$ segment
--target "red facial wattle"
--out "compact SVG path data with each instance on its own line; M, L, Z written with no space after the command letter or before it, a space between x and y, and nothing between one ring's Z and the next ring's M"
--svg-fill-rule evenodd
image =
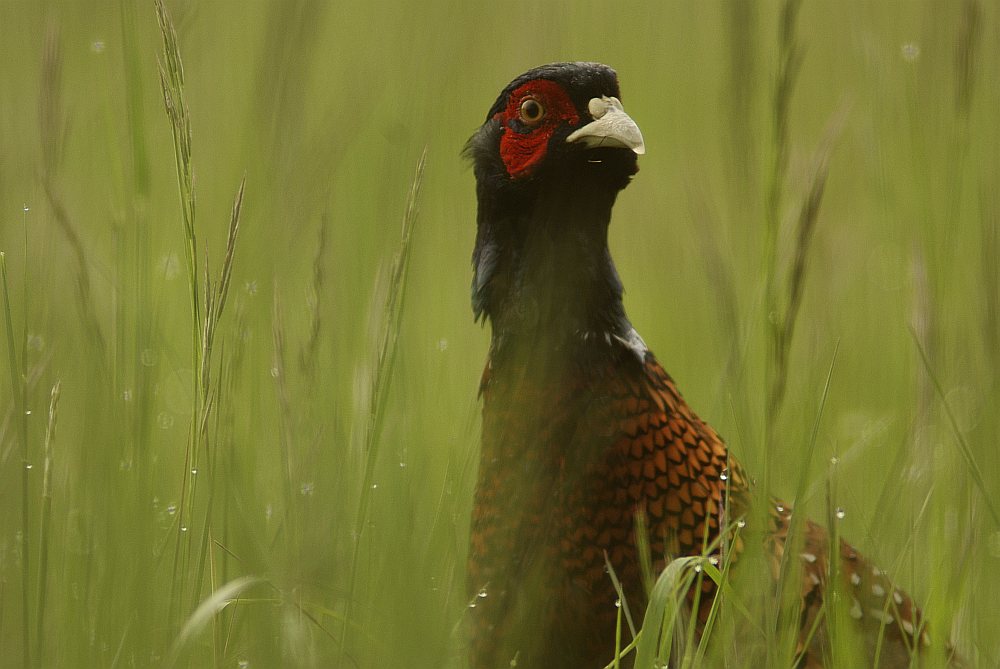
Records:
M509 176L514 179L529 177L545 158L550 139L558 127L564 125L575 126L579 121L579 114L563 88L555 82L544 79L536 79L520 86L510 94L506 109L495 116L504 125L500 143L500 154ZM528 99L536 100L543 108L543 116L536 124L530 125L524 122L521 115L521 104Z

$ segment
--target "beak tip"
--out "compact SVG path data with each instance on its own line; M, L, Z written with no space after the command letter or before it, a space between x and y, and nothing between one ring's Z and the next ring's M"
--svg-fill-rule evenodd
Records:
M644 141L637 125L625 112L617 98L594 98L590 100L589 109L594 120L577 129L566 138L567 142L581 142L589 147L609 146L630 149L637 155L643 155L645 151Z

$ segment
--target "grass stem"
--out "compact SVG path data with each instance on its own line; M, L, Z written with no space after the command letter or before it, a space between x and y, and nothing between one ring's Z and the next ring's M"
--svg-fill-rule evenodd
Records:
M350 574L350 589L345 607L341 641L341 653L346 654L347 633L356 586L361 542L369 509L373 474L378 454L377 448L380 435L389 382L393 371L411 248L412 232L417 217L420 188L423 180L427 151L425 147L418 161L404 211L399 246L391 264L388 282L388 293L382 306L381 328L377 335L377 345L373 375L369 386L366 427L363 439L364 470L354 526L354 544L352 550Z
M9 378L14 402L16 419L19 429L18 434L21 447L21 542L22 586L22 633L23 653L22 657L25 667L31 667L30 636L30 544L29 497L31 466L28 455L28 438L26 404L27 382L23 358L19 362L12 313L6 258L6 254L0 250L0 275L4 298L4 310L8 355Z
M43 455L44 460L43 465L42 504L39 534L39 553L38 594L36 608L36 659L39 664L44 666L45 634L45 614L47 598L48 570L50 539L52 496L52 448L54 441L58 405L61 391L61 382L57 381L51 391L47 425L45 435Z

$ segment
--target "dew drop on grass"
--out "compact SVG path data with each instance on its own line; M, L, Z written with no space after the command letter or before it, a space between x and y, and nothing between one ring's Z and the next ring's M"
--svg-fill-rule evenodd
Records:
M196 468L192 468L191 471L192 476L197 476L198 472L198 469Z
M724 481L728 480L729 477L728 468L723 468L721 475L720 473L720 478L723 482Z
M616 608L620 608L621 606L621 599L619 598L617 599L616 599L614 604Z
M273 378L277 378L279 375L279 371L277 367L273 367L270 369L270 373Z
M835 511L835 515L837 519L843 519L846 515L846 514L845 510L841 507L837 507Z
M25 415L28 416L32 415L32 409L31 411L30 409L25 411Z
M122 400L126 402L130 402L132 399L132 391L128 389L127 389L122 392Z
M776 507L776 509L778 513L784 513L785 511L785 509L783 505L779 504Z
M33 469L33 465L30 463L26 463L24 466L25 470L31 470Z
M187 526L181 526L180 529L181 533L189 531L188 530Z
M746 525L746 520L741 518L737 523L738 527L743 529Z
M703 569L702 566L703 565L698 564L694 566L694 569L695 573L701 573Z
M245 660L240 660L238 663L238 669L249 669L250 665L250 661L243 659Z
M176 513L177 509L177 507L175 504L171 503L166 508L167 513L172 516Z
M834 466L838 465L840 461L839 457L837 456L832 456L830 459L830 464Z
M488 594L485 588L482 588L478 593L478 597L481 598L485 598L489 595Z

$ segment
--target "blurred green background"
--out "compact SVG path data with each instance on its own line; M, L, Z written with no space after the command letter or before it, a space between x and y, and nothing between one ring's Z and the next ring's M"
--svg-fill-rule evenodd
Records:
M478 440L477 386L489 333L472 322L468 290L475 215L473 175L458 154L504 84L531 66L555 60L599 60L619 70L625 106L643 130L648 150L636 180L620 197L610 235L632 320L699 413L729 439L735 454L776 493L790 499L805 481L797 507L826 518L829 480L845 513L841 531L925 604L937 640L951 635L986 667L1000 658L1000 527L989 509L1000 505L996 378L1000 368L1000 6L979 0L805 1L793 34L801 65L788 109L788 156L776 266L789 266L792 222L827 127L843 113L807 266L784 406L765 440L768 331L765 231L775 143L774 102L781 38L781 2L226 2L167 1L184 65L192 135L199 283L221 272L233 199L245 174L246 188L229 296L209 359L210 389L197 410L189 278L172 140L157 68L164 49L152 2L2 0L0 15L0 244L7 270L0 414L0 651L4 666L459 667L465 543ZM404 284L391 278L416 165L427 147ZM51 388L60 384L44 485ZM402 299L399 321L384 316L392 295ZM206 423L196 444L190 439L195 415ZM829 399L819 405L832 363Z

